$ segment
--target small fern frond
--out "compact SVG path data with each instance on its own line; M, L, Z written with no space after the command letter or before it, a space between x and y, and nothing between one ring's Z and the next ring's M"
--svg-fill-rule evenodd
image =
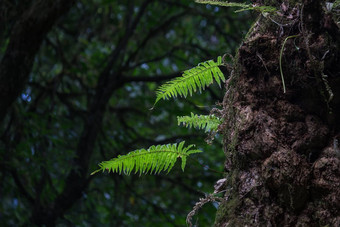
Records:
M189 93L191 97L194 92L205 90L203 89L213 83L214 78L220 87L221 85L221 81L224 82L225 78L223 74L219 68L222 64L222 58L223 57L219 56L216 63L212 60L201 63L197 66L189 70L184 71L181 77L178 77L160 86L156 92L157 97L154 105L154 107L159 100L163 99L165 100L169 98L179 96L186 97Z
M213 115L198 115L191 113L191 116L179 116L177 117L178 121L178 125L180 125L182 122L183 126L184 126L188 128L194 127L200 129L205 129L205 132L212 131L217 131L218 127L222 122L223 121L219 118Z
M247 8L251 6L250 4L240 3L231 2L219 0L195 0L196 3L202 4L206 4L222 6L227 7L236 7Z
M227 7L237 7L242 8L234 12L240 12L248 10L254 10L258 11L262 13L271 12L277 11L278 10L274 7L268 6L254 6L250 4L240 3L231 2L218 0L195 0L196 3L205 4L215 5Z
M116 172L120 174L122 173L129 175L135 168L135 175L138 171L141 175L142 174L152 173L157 174L163 171L169 172L173 167L178 157L180 157L182 161L182 165L181 165L183 172L185 167L187 157L192 154L203 152L199 150L190 149L195 145L190 145L184 148L184 141L178 144L172 144L152 146L147 149L143 149L132 151L125 155L119 155L118 157L111 160L102 162L99 164L100 168L92 173L90 174L92 175L98 172L107 170L108 172L112 171L114 173Z

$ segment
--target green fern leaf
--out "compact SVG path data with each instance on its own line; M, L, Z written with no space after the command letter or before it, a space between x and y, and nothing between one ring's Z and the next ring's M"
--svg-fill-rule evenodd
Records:
M152 173L157 174L163 171L169 172L173 167L179 156L182 161L182 170L184 171L187 156L188 156L194 153L198 153L203 152L199 150L191 149L195 145L190 145L184 148L184 141L178 144L172 144L152 146L147 149L143 149L132 151L125 155L119 155L118 157L111 160L102 162L99 164L100 168L92 173L90 174L92 175L98 172L107 170L108 172L112 171L120 174L123 173L128 175L134 170L135 175L138 171L141 175L142 174Z
M222 6L227 7L236 7L247 8L251 6L250 4L240 3L231 2L218 0L195 0L196 3L202 4L206 4Z
M218 127L222 122L223 121L219 118L213 115L196 115L192 113L191 112L191 116L179 116L177 117L178 121L178 125L181 125L181 122L185 127L189 128L194 127L200 129L205 129L205 132L212 131L217 131Z
M252 4L238 3L225 1L217 0L195 0L196 3L205 4L215 5L219 6L230 7L237 7L242 8L234 12L240 12L248 10L254 10L258 11L262 13L271 12L277 11L278 10L274 7L268 6L253 6Z
M220 87L221 85L221 81L224 82L225 78L223 74L219 68L222 64L222 59L219 55L217 62L211 60L201 63L197 66L189 70L184 71L181 77L178 77L160 86L156 92L157 97L154 106L155 106L158 101L162 99L166 100L166 99L179 96L184 97L188 95L192 96L193 93L199 91L201 92L203 90L212 83L214 79Z

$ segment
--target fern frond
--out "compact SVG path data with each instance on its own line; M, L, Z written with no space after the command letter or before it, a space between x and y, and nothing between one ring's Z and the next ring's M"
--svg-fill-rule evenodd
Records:
M189 128L194 127L200 129L205 129L205 132L212 131L217 131L218 127L222 122L223 121L219 118L213 115L198 115L191 113L191 116L179 116L177 117L178 121L178 125L180 125L182 123L185 127Z
M135 173L139 172L141 174L153 173L156 174L160 173L161 171L165 171L169 172L173 167L178 157L180 157L182 161L182 165L181 165L183 172L186 164L186 160L188 156L194 153L199 153L203 151L191 149L195 145L190 145L186 147L183 147L185 142L184 141L178 144L172 144L152 146L147 149L143 149L132 151L125 155L120 155L116 158L110 159L112 160L102 162L99 164L100 168L92 173L90 174L92 175L98 172L107 170L108 172L112 171L113 173L117 172L117 173L121 174L122 172L128 175L135 169Z
M274 7L268 6L254 6L250 4L240 3L231 2L218 0L195 0L196 3L205 4L215 5L227 7L240 7L241 9L234 11L236 12L240 12L248 10L254 10L258 11L262 13L269 12L273 12L278 10Z
M236 7L247 8L251 6L250 4L240 3L231 2L218 0L195 0L196 3L202 4L206 4L222 6L227 7Z
M169 98L178 96L185 97L189 94L191 95L198 90L201 92L203 90L213 82L214 78L220 87L221 85L221 81L224 82L225 78L223 74L219 68L222 64L222 59L220 55L215 63L213 60L211 60L201 63L197 66L189 70L185 70L181 77L178 77L160 86L156 92L157 97L154 106L159 100L164 99L164 100Z

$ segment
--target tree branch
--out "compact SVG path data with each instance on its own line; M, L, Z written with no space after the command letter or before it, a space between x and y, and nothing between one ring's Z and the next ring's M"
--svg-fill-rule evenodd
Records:
M148 76L124 76L123 79L124 83L137 82L160 82L166 80L172 79L181 75L181 72L177 72L170 74L166 75L162 75Z
M10 170L10 172L16 185L17 185L19 191L21 195L23 195L27 200L28 201L32 204L34 204L34 199L28 192L25 188L25 187L22 183L20 179L16 170Z
M48 0L44 1L35 1L30 8L26 10L14 26L10 36L10 41L3 57L0 63L0 97L3 97L0 101L0 123L2 122L10 105L11 105L23 89L29 76L33 63L34 58L39 49L40 46L46 35L51 29L55 22L71 8L75 2L75 0Z
M107 105L108 102L114 91L123 86L124 82L120 80L121 76L119 63L118 59L125 58L120 55L123 55L129 39L143 16L147 7L153 0L145 0L142 4L137 14L132 23L131 27L129 27L117 46L117 47L108 58L107 65L100 74L95 96L90 105L85 119L84 128L79 139L74 160L73 161L73 168L69 173L65 181L65 187L61 193L57 197L53 204L52 212L50 213L50 217L43 221L50 223L54 223L56 219L62 216L66 210L70 208L82 195L83 192L92 178L88 176L88 172L89 164L100 129ZM111 70L115 68L115 72ZM39 213L33 215L39 215Z
M143 40L135 50L134 52L129 55L128 59L125 63L124 68L127 68L129 63L134 59L142 48L145 47L148 42L149 41L156 35L162 31L167 28L175 21L179 19L179 18L188 14L188 11L183 11L183 12L176 14L172 16L165 21L156 28L151 30L146 36Z

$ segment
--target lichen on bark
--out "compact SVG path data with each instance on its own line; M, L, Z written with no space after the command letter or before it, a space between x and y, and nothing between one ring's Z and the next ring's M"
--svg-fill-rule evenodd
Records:
M325 1L299 0L301 1L253 1L257 4L267 4L278 8L276 14L259 18L239 49L235 59L232 77L227 85L227 90L223 105L224 117L225 121L222 125L224 136L224 149L226 156L225 166L227 183L227 190L216 216L215 226L340 226L340 163L334 141L340 139L340 30L325 8ZM287 92L283 92L281 77L279 67L280 52L284 39L293 35L297 37L287 40L283 50L282 63ZM329 98L332 91L333 97Z

